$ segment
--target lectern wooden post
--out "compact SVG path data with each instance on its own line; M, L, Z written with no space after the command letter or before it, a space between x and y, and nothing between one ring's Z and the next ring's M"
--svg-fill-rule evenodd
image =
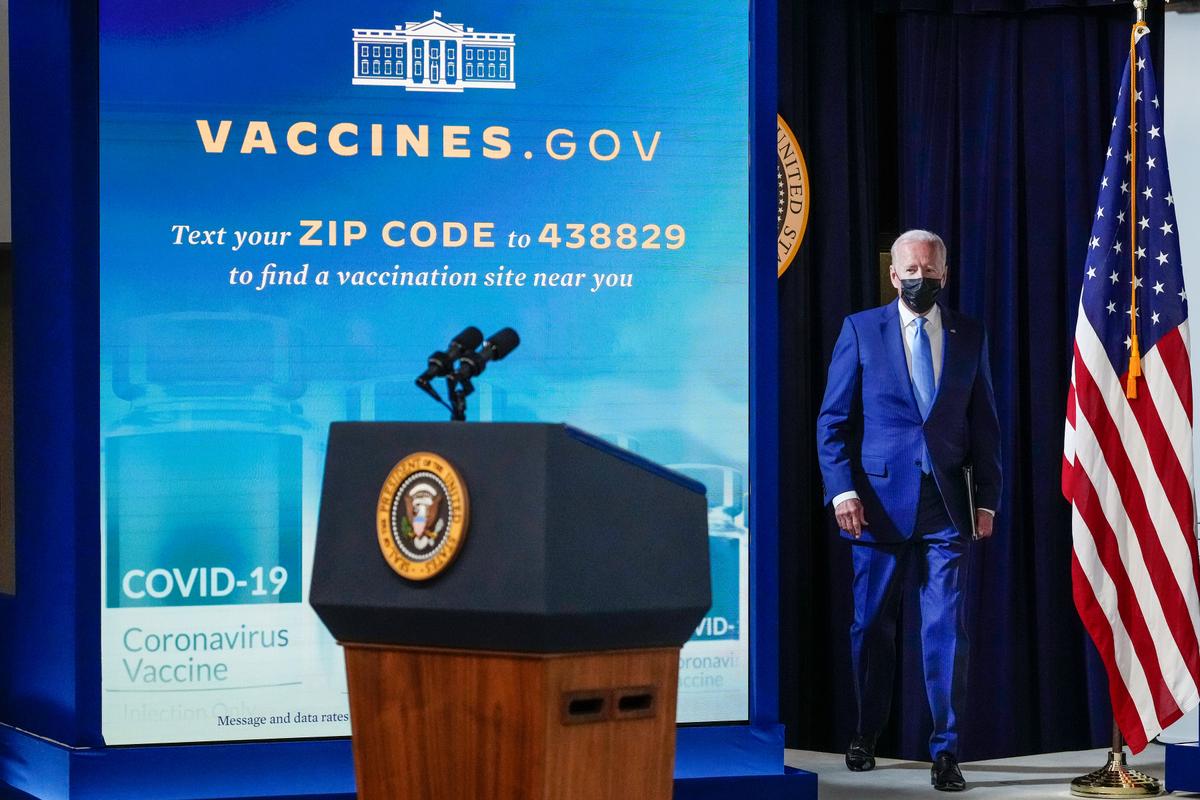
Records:
M313 607L345 649L359 797L365 800L554 800L666 800L671 796L679 650L710 604L706 514L703 486L565 425L347 423L331 427L310 598Z

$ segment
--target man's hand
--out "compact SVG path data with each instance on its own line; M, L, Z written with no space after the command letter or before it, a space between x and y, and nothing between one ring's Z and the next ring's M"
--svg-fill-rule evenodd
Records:
M856 539L861 537L862 531L868 524L865 518L863 505L860 499L852 498L843 501L835 508L835 514L839 527L844 531L851 533Z
M976 523L977 539L984 539L988 538L992 535L994 518L992 513L982 510L977 510L976 515Z

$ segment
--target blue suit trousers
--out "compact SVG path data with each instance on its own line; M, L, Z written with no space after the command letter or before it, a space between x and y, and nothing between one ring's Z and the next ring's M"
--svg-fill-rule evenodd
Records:
M964 621L964 603L968 541L951 524L934 481L927 477L922 480L920 511L913 537L896 543L860 542L852 543L854 618L851 628L852 659L858 711L858 734L875 738L887 722L890 707L896 654L896 626L903 584L907 575L919 580L922 654L926 691L934 725L929 750L934 760L942 751L958 757L960 712L964 707L969 643Z

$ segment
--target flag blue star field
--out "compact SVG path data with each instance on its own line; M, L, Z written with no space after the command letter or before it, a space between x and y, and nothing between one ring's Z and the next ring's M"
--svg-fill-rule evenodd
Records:
M1168 172L1161 100L1154 75L1146 26L1138 23L1119 92L1088 248L1078 314L1064 447L1063 493L1073 506L1073 591L1075 604L1106 665L1114 716L1134 753L1165 728L1200 702L1200 572L1197 560L1192 485L1192 401L1187 308L1175 209Z

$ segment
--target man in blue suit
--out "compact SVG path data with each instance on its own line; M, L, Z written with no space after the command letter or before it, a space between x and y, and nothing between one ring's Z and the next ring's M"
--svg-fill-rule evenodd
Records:
M895 302L847 317L835 347L817 427L818 453L825 486L825 502L833 504L842 535L852 543L854 618L851 630L853 677L858 706L857 732L845 756L848 769L862 771L873 769L875 739L886 721L891 702L900 585L911 561L920 582L921 639L926 689L933 719L931 783L939 790L955 791L967 788L958 765L959 726L965 698L968 641L963 619L967 548L972 537L989 538L1001 493L1000 438L990 373L986 335L982 323L935 303L947 280L946 247L937 234L917 230L905 232L893 243L891 280L899 295ZM962 468L973 466L978 507L973 515Z

